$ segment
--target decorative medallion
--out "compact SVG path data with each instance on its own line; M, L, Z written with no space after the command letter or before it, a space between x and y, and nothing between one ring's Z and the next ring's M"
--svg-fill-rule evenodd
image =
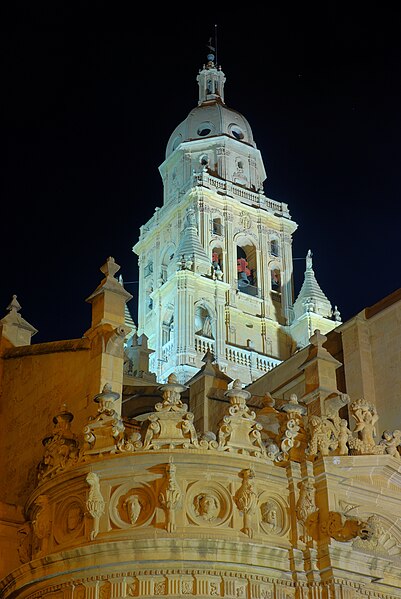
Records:
M112 522L117 528L127 528L144 526L148 524L153 516L156 502L152 490L148 485L140 484L134 486L128 483L117 488L112 495L110 502L109 514Z
M66 543L84 534L84 517L85 509L83 501L78 497L70 497L67 501L63 501L57 508L56 513L56 525L54 528L54 534L56 541L60 544Z
M226 489L221 485L217 483L214 484L209 482L206 484L202 481L198 481L190 486L187 493L187 514L191 522L200 526L219 526L226 522L232 512L232 500Z
M288 511L288 507L280 496L271 495L268 491L264 491L259 497L260 521L261 530L268 535L274 535L283 536L287 531L289 526Z

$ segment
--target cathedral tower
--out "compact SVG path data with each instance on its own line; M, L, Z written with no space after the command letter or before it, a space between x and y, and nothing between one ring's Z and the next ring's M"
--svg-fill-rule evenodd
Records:
M225 76L211 54L197 77L199 88L199 103L176 128L167 143L166 159L159 168L164 184L164 204L140 230L140 239L133 249L139 255L139 331L146 334L153 351L150 367L162 383L173 370L184 383L202 366L202 358L208 349L212 352L220 368L231 377L251 382L291 355L297 344L291 336L289 327L293 321L292 262L291 236L298 226L291 218L286 204L265 197L263 186L266 174L262 158L254 140L251 128L245 117L225 104L224 95Z

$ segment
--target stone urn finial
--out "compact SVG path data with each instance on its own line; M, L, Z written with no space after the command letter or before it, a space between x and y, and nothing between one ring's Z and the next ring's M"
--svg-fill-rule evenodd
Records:
M120 396L120 394L112 391L112 386L108 383L106 383L103 388L101 393L97 394L94 398L94 401L99 404L98 412L109 412L114 411L114 406L115 402Z
M251 393L247 391L242 388L242 383L239 379L235 379L232 384L232 388L225 392L225 396L229 398L231 405L235 405L243 407L247 406L246 405L246 401L251 397Z
M100 267L100 271L104 273L106 277L114 277L115 274L120 270L120 266L116 263L113 257L108 257L105 264Z
M163 402L155 406L158 411L163 410L174 410L172 411L182 410L184 405L181 399L181 393L187 389L186 385L181 385L178 381L177 377L175 373L171 373L167 379L167 383L158 387L158 390L162 391Z

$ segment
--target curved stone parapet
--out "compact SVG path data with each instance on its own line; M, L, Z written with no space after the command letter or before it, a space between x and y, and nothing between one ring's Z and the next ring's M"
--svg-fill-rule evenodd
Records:
M138 451L133 454L116 454L76 466L40 484L26 505L26 512L33 525L31 561L23 565L3 582L4 597L11 597L18 591L18 596L39 597L39 589L56 589L60 594L53 597L73 597L63 592L73 580L77 588L82 587L82 597L92 597L87 588L93 577L105 586L99 568L113 576L115 571L119 571L130 591L123 595L95 595L105 597L165 595L171 587L175 568L186 575L176 577L182 588L202 589L201 594L221 596L226 584L247 597L249 584L269 588L262 581L262 572L267 578L279 569L287 583L290 555L290 519L289 504L283 492L287 485L285 470L256 457L224 453L224 466L221 451L196 449L176 450ZM237 498L242 495L250 463L252 467L252 506L245 509ZM249 577L233 576L240 564L250 570ZM275 512L274 527L268 522L266 506ZM169 572L158 570L157 561L162 560L169 565ZM247 529L252 529L252 535L244 531L244 512L246 512ZM126 563L131 564L125 571L121 565ZM114 585L112 579L107 575L108 584Z

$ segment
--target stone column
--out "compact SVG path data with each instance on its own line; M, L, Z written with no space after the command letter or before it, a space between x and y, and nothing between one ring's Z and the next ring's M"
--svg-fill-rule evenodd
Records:
M176 320L177 324L175 328L177 343L177 364L181 365L188 364L189 356L195 357L194 340L194 289L193 282L189 279L195 275L190 271L177 271L177 293Z

